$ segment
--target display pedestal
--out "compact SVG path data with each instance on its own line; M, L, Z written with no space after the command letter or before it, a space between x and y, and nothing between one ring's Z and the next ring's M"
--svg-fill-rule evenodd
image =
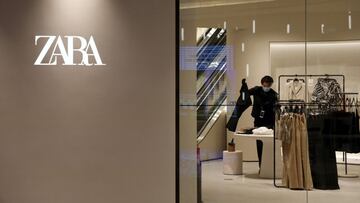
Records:
M282 178L282 174L283 164L281 154L281 148L282 144L280 140L276 140L275 152L275 156L274 153L274 135L265 135L243 134L235 134L235 136L251 138L255 140L261 140L263 143L263 145L262 162L259 175L260 178L269 179L273 179L274 177L274 164L275 162L276 163L275 168L276 172L275 173L275 178L278 179ZM274 162L274 156L277 160ZM255 141L254 144L255 146Z
M224 175L242 175L243 173L243 163L242 165L243 159L243 153L242 151L238 151L232 152L224 151L223 154L223 171Z

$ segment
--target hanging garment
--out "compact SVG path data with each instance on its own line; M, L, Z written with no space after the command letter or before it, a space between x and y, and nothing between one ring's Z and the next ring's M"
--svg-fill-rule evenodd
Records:
M305 93L307 96L307 101L312 101L313 97L313 95L312 97L315 87L316 84L313 78L310 78L306 80L307 82L306 86L307 92Z
M360 125L359 121L360 117L359 116L358 111L356 108L353 118L352 132L353 140L351 141L353 144L351 148L349 153L360 153Z
M240 95L238 99L234 110L227 124L227 129L232 132L235 132L237 127L238 121L245 110L251 106L252 104L247 84L245 79L243 79L242 82L242 86L240 90Z
M324 102L329 103L334 105L341 104L342 98L340 94L342 91L340 84L338 83L336 79L328 78L319 78L317 83L314 88L312 95L312 101L317 102Z
M328 115L314 115L312 116L308 116L307 120L307 124L309 140L309 152L311 171L314 188L319 189L326 190L330 190L339 189L337 167L335 149L335 144L333 135L329 131L331 124L331 118L328 117Z
M344 151L348 153L360 153L360 139L359 120L359 115L357 110L356 108L355 112L351 112L352 116L352 120L351 131L350 135L348 137L347 144L345 144L345 149Z
M294 80L288 83L287 82L288 94L288 99L286 100L300 100L305 101L305 83L299 80Z
M280 121L276 121L277 127L277 139L282 139L283 161L283 177L282 181L284 186L293 189L302 189L311 190L313 186L308 148L308 143L307 124L306 119L304 114L297 114L291 113L280 116Z
M329 132L334 136L335 142L335 151L343 151L349 153L360 153L360 144L359 121L359 117L357 112L332 112L329 116Z

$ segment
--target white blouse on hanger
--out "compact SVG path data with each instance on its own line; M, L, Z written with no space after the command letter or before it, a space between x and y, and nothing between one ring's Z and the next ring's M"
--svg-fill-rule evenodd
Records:
M288 96L288 100L305 100L305 83L299 80L297 81L292 81L288 83L287 84Z

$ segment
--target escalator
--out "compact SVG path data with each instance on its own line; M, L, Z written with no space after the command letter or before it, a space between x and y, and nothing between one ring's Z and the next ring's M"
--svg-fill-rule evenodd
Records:
M196 85L197 95L197 132L198 144L203 140L216 119L222 111L224 111L223 105L226 99L226 81L227 61L226 38L226 31L221 28L208 28L202 35L197 42L198 48L197 55L197 81Z
M202 203L201 173L202 169L201 164L202 160L201 156L208 153L202 153L205 151L211 151L211 155L205 159L216 159L222 156L222 152L225 146L225 117L226 107L223 105L226 101L226 81L227 61L226 38L226 30L219 28L210 28L208 29L201 29L203 32L199 38L197 43L198 49L196 56L197 58L197 79L196 83L197 105L197 139L198 149L197 165L198 173L197 177L198 195L197 193L198 203ZM224 125L220 125L223 121Z

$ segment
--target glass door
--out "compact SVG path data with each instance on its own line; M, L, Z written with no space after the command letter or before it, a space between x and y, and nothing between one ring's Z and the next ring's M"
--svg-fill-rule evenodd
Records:
M317 115L317 120L312 124L313 130L309 133L309 137L318 137L312 140L317 152L312 157L314 175L313 179L315 189L309 193L309 202L323 203L348 202L358 202L360 198L360 153L360 140L358 111L360 87L359 83L360 75L360 2L356 0L345 0L341 1L333 0L307 0L306 33L307 37L306 48L306 73L314 75L324 75L320 77L309 78L309 92L313 101L330 103L327 109L323 111L323 115Z
M275 128L276 102L289 101L289 86L296 79L305 84L306 64L306 17L306 0L180 0L179 46L180 58L180 154L180 203L202 202L207 203L229 203L233 202L248 203L261 202L286 203L290 202L305 203L308 197L306 182L296 183L298 175L296 166L309 174L309 164L304 162L299 165L289 165L289 159L285 159L290 148L286 148L288 143L278 137L274 140ZM293 153L293 159L310 156L305 149L298 157ZM268 88L271 83L272 91ZM250 97L251 104L247 103Z

